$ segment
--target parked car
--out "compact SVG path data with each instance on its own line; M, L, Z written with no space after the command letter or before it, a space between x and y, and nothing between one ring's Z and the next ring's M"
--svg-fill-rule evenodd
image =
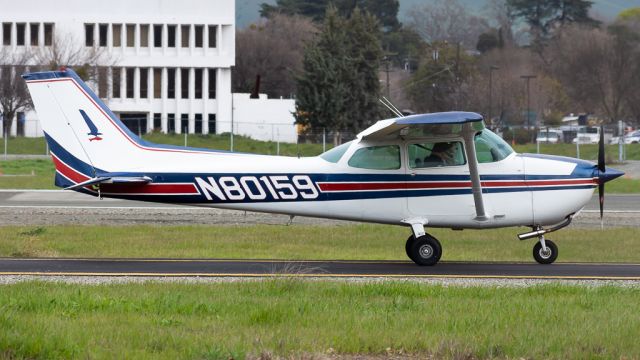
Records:
M545 129L538 132L537 136L536 141L540 143L547 143L554 144L559 143L563 141L563 133L561 130L553 129Z
M579 144L595 144L599 143L600 137L600 128L598 127L585 126L578 129L577 135L578 136L571 141L575 144L575 143L579 142ZM612 131L609 129L605 129L604 138L605 136L605 144L609 139L609 143L612 136Z
M640 130L636 130L636 131L631 132L623 136L622 135L623 143L626 144L636 144L640 143ZM620 141L620 137L615 137L610 140L610 144L618 144Z

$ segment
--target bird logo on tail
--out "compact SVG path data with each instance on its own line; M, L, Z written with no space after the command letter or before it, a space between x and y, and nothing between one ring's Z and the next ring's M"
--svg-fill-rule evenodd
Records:
M90 141L99 141L103 139L99 136L103 134L99 132L97 127L96 126L89 117L84 110L81 109L79 110L82 116L90 131L90 132L86 134L92 136L89 140Z

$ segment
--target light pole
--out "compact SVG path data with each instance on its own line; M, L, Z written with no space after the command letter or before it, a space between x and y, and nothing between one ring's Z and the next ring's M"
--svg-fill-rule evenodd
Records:
M534 79L538 77L535 75L523 75L520 77L526 80L527 101L527 107L526 112L527 110L527 129L529 132L530 128L530 89L529 84L531 79Z
M491 65L489 69L489 106L488 117L490 124L492 121L492 74L494 70L498 70L499 68L498 66L492 65Z

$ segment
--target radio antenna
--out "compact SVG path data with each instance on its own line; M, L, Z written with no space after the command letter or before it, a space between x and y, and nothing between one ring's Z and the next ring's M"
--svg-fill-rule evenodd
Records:
M404 115L395 108L389 101L389 100L384 97L383 98L378 100L390 111L396 116L399 117L404 117Z

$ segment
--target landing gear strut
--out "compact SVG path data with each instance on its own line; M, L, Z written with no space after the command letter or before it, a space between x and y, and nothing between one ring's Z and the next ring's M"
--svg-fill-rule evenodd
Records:
M536 261L541 264L551 264L557 259L558 253L558 248L554 242L545 238L545 234L556 231L567 226L571 223L573 214L569 216L562 222L556 225L546 229L540 226L533 226L531 232L521 234L517 235L520 240L524 240L537 237L539 241L533 246L533 256Z

